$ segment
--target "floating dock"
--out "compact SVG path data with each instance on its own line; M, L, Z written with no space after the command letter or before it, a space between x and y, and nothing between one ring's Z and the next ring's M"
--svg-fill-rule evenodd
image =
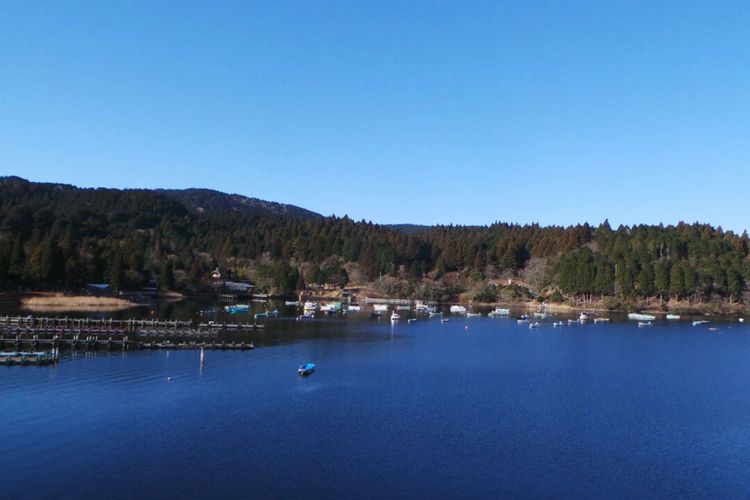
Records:
M247 350L255 347L252 339L246 338L229 341L224 337L228 334L233 337L262 329L263 325L251 323L200 323L196 328L191 321L127 320L79 318L0 316L0 350L12 350L11 353L43 353L45 349L55 353L59 349L82 350L119 350L124 351L144 349L226 349ZM42 357L26 356L27 364L42 364ZM3 353L6 359L10 353Z
M13 365L44 365L56 363L60 355L57 350L46 352L27 352L23 351L5 352L0 352L0 365L10 366Z

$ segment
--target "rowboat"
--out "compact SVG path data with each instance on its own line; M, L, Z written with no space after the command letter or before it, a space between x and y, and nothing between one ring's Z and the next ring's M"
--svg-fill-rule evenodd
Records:
M298 370L298 374L301 376L307 376L314 372L316 364L312 363L306 363L299 366Z

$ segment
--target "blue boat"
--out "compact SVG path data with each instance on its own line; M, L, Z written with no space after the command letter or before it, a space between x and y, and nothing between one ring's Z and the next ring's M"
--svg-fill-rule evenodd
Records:
M305 376L309 375L314 372L315 368L315 364L313 363L306 363L299 366L298 370L298 374L301 376Z
M230 306L225 306L225 310L231 313L232 314L245 313L249 312L249 305L247 304L238 304Z

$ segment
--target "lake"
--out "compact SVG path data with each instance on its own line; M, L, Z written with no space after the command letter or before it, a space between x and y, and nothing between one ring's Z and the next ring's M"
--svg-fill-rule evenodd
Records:
M411 324L369 320L365 314L361 318L269 321L266 331L257 334L255 351L207 351L203 369L196 351L160 351L66 355L55 367L9 367L0 369L0 455L3 459L0 486L3 497L46 498L226 498L539 497L582 498L747 497L750 482L750 327L728 322L692 327L689 322L658 322L648 329L627 321L531 329L508 319L468 318L442 323L433 318ZM299 363L314 361L318 369L307 378L296 375Z

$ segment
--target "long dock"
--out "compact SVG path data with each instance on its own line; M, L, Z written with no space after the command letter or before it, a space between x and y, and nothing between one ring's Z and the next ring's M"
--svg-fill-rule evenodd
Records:
M0 350L11 349L19 352L26 347L33 351L65 349L76 350L120 350L124 351L144 349L254 349L254 342L249 339L230 342L222 338L226 333L234 336L262 329L263 325L251 323L201 323L195 327L191 321L133 320L125 320L86 318L18 316L0 316Z

